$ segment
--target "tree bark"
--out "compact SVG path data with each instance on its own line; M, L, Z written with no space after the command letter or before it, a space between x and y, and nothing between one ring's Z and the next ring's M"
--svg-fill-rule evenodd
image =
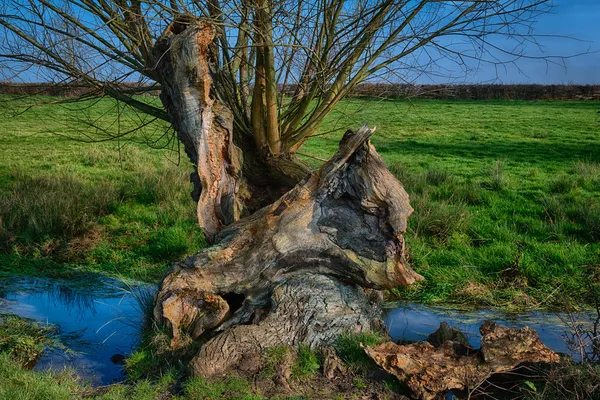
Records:
M191 364L195 372L206 376L223 373L256 357L266 347L307 343L313 347L333 343L342 332L372 330L382 327L379 305L371 301L367 292L410 284L422 278L407 266L403 234L408 217L412 211L407 194L402 186L387 169L382 159L368 140L374 130L365 126L356 132L347 132L340 144L337 154L318 171L314 173L271 205L227 227L216 236L216 245L201 252L174 266L164 279L156 298L154 316L172 329L172 347L182 347L191 340L205 341L201 351Z
M239 219L243 208L239 195L242 157L241 151L233 142L233 120L230 110L212 96L211 61L209 47L213 41L216 31L212 25L202 24L189 30L180 20L172 23L157 43L154 50L162 85L161 98L189 158L196 168L191 178L196 187L198 221L209 241L225 226Z
M267 124L264 98L264 71L255 75L259 81L255 86L252 107L253 138L236 130L232 112L216 97L213 88L213 78L216 74L216 52L213 42L216 32L214 26L183 15L170 24L154 46L153 55L162 87L161 100L184 148L195 169L191 176L194 189L192 195L198 203L198 220L210 243L222 228L274 201L305 177L311 171L290 154L273 154L268 144L265 128Z

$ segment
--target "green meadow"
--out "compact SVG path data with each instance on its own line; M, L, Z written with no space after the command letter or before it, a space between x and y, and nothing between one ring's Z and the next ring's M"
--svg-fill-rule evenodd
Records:
M354 99L343 102L300 151L308 163L315 168L333 153L344 130L367 123L378 128L372 142L407 190L414 210L406 237L413 268L426 278L424 282L389 292L390 298L430 303L453 303L501 307L507 309L562 307L590 303L588 284L598 277L600 266L600 115L600 102L527 101L360 100ZM24 274L68 277L76 274L97 273L156 282L173 262L207 245L197 225L189 180L190 164L161 124L149 123L144 130L117 140L89 143L75 140L101 137L101 133L117 135L145 122L132 114L123 113L120 128L114 123L115 113L108 99L87 106L40 106L19 114L3 113L0 123L0 275ZM84 125L83 120L94 121L95 127Z

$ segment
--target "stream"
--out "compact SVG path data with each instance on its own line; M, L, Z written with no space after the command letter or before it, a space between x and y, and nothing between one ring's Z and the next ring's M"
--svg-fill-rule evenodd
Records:
M143 315L140 299L147 298L156 290L154 286L126 282L105 278L87 278L80 280L64 280L40 278L16 278L0 282L0 314L15 314L45 323L58 325L62 334L67 340L66 344L74 353L56 350L46 351L36 365L34 370L61 369L66 365L74 369L79 376L95 385L105 385L124 380L123 357L131 353L140 340ZM537 331L543 343L556 352L569 354L577 360L577 355L570 351L563 338L568 330L562 319L566 316L550 312L533 311L516 315L493 310L479 310L463 311L451 308L429 306L417 304L398 304L386 310L385 321L393 340L423 341L445 321L462 330L474 348L480 347L479 326L486 320L491 320L510 327L518 328L529 326ZM591 323L592 314L580 313L573 316L583 325Z

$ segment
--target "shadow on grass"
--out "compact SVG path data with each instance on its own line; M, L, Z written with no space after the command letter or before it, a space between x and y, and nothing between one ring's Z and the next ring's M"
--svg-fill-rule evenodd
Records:
M503 159L523 163L553 162L566 163L583 159L593 161L600 161L600 143L541 143L517 141L492 141L486 140L485 142L467 141L452 143L439 143L409 140L399 140L391 143L377 143L377 151L382 154L393 154L398 157L404 154L416 155L429 155L439 157L467 157L473 159L488 159L492 160Z

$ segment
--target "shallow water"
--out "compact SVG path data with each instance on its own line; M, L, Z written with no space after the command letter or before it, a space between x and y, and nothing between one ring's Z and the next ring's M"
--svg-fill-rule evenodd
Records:
M124 376L123 366L112 362L111 357L116 354L128 355L139 342L142 323L142 312L138 299L144 292L149 293L154 289L149 286L133 285L115 280L103 278L88 278L84 280L60 280L37 278L19 278L0 283L0 313L12 313L46 323L58 325L68 347L76 353L72 354L57 350L45 352L35 367L36 371L49 368L60 369L67 365L75 369L78 375L96 385L104 385L122 380Z
M463 331L469 340L470 345L478 349L481 345L479 328L485 320L490 320L512 328L520 328L528 326L536 330L542 342L556 352L568 354L577 360L580 356L570 348L565 341L565 335L570 331L564 321L568 315L560 313L533 311L517 314L509 314L487 309L463 311L444 307L437 307L414 304L402 304L397 307L388 309L385 318L385 323L389 330L390 334L394 340L404 339L408 341L426 340L428 335L435 331L443 320ZM591 324L592 318L591 313L578 313L573 315L579 325L584 326Z
M50 368L61 369L66 365L71 366L81 377L95 385L103 385L121 381L124 377L123 366L110 361L113 355L128 356L139 342L143 315L139 300L140 296L150 296L156 290L154 286L133 284L105 278L87 278L83 280L61 280L38 278L21 278L0 282L0 313L13 313L20 316L59 326L69 348L77 354L66 354L59 350L45 352L35 367L36 371ZM450 308L426 306L417 304L402 304L387 310L385 320L393 340L404 339L410 341L424 340L445 321L462 330L467 336L472 346L476 348L480 347L479 326L488 319L510 327L520 328L528 325L537 331L543 343L555 351L572 355L577 361L578 357L565 343L564 336L568 329L560 318L560 314L536 311L519 314L507 314L492 310L462 311ZM590 314L580 313L575 318L584 325L592 320Z

